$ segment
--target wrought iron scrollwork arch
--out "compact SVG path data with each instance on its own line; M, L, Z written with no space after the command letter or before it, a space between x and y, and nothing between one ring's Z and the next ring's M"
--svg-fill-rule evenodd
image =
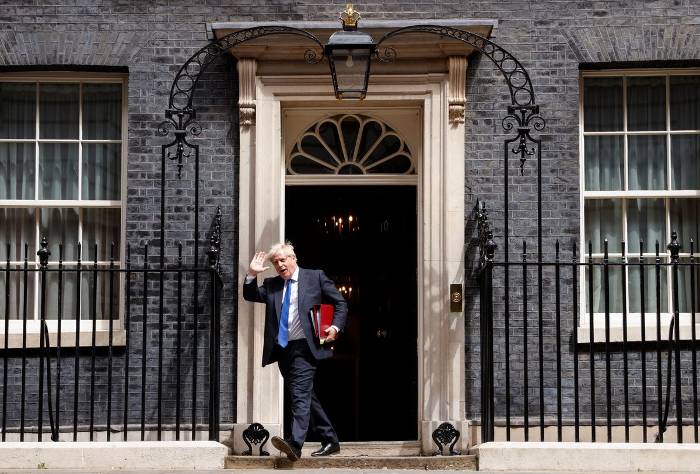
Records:
M168 107L165 112L166 119L159 124L157 134L166 137L169 133L169 129L173 130L174 140L163 147L167 148L176 147L175 153L167 152L167 158L178 161L178 173L182 168L182 159L191 156L186 152L184 148L197 149L185 139L189 135L198 136L202 130L201 126L196 122L196 110L193 106L193 97L201 77L211 64L230 49L242 43L266 36L275 35L294 35L306 38L321 50L319 54L312 48L306 49L305 58L307 62L312 64L320 62L323 57L323 45L316 36L304 30L291 27L271 25L249 28L231 33L203 47L196 52L181 66L176 75L171 86Z
M317 37L306 31L292 27L272 25L249 28L231 33L203 47L193 54L179 69L171 86L168 107L165 112L166 119L157 126L157 135L165 137L172 131L173 139L168 143L161 145L161 260L163 259L165 210L164 203L165 164L167 160L177 161L178 176L180 178L184 160L193 156L195 172L195 194L194 198L195 220L194 230L195 242L195 262L198 256L198 246L199 224L198 216L199 188L199 146L188 141L188 135L197 136L202 132L202 128L196 120L196 110L193 105L193 97L201 77L210 65L219 57L223 55L231 48L248 41L271 35L292 35L301 36L308 39L313 45L305 53L305 58L308 63L318 63L323 57L323 46ZM320 53L315 52L314 47L318 48Z
M506 147L510 147L509 143L518 142L511 150L513 154L520 156L520 165L521 175L527 157L539 152L540 141L534 138L530 134L532 127L537 131L542 131L546 123L543 117L539 116L539 107L536 103L534 88L527 71L517 58L508 51L497 44L475 33L445 26L433 25L413 25L386 33L377 43L377 59L382 62L392 62L396 57L396 51L390 47L381 48L382 43L396 36L411 33L424 33L433 34L461 41L472 46L492 61L502 75L509 89L512 104L508 108L508 115L503 119L502 124L504 131L509 132L516 128L517 135L506 143ZM529 147L528 142L536 145Z
M529 75L520 62L509 52L495 43L475 33L445 26L433 25L413 25L386 33L377 43L378 56L380 61L392 61L396 56L396 52L391 48L385 48L380 52L382 43L398 35L415 32L434 34L458 40L469 44L489 58L496 66L502 74L509 88L512 105L519 107L532 107L536 105L534 90Z

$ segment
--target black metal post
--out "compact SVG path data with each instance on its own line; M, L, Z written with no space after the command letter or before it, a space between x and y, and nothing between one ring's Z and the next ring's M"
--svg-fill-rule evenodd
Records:
M556 344L557 398L557 440L562 442L562 396L561 365L561 329L560 284L560 252L559 239L555 244L555 304Z
M147 343L148 321L148 269L149 247L146 243L144 247L143 281L142 320L142 342L141 365L141 437L141 441L145 441L145 423L146 401L146 390L147 368L146 364L147 358Z
M114 305L114 284L115 262L114 257L115 245L112 241L110 246L109 269L109 306L108 343L107 394L107 426L106 433L107 441L111 441L111 423L112 401L113 357L113 331L114 315L113 311Z
M484 269L485 289L485 301L482 302L486 307L484 323L486 327L485 332L486 339L481 342L486 346L481 348L485 353L485 358L486 366L481 369L486 371L487 376L486 393L486 399L481 403L487 407L488 416L486 420L485 441L493 441L495 436L494 415L494 384L493 341L493 263L495 252L497 246L493 238L493 234L489 231L485 245L486 255L486 260Z
M63 243L59 243L58 279L57 312L57 332L56 355L56 372L55 423L55 427L56 433L60 425L60 410L61 381L62 361L61 356L62 334L63 306L63 255Z
M73 406L73 441L77 441L78 426L79 400L80 359L80 341L81 311L81 298L82 276L81 270L82 266L82 245L79 241L77 244L77 264L76 273L77 277L76 292L76 310L75 341L76 349L74 355L74 383Z
M621 242L622 254L622 264L621 268L622 278L622 289L623 344L622 348L623 356L623 379L625 431L625 443L629 442L630 421L629 416L629 383L628 374L629 370L628 357L628 326L627 303L627 281L628 283L627 272L628 268L626 254L626 246L624 241Z
M528 358L529 354L528 347L528 294L527 283L528 279L527 274L527 243L523 239L522 246L522 283L523 305L523 394L524 434L524 440L529 442L529 374L528 367L529 363Z
M655 248L655 284L656 306L656 341L657 363L656 371L657 377L657 418L659 429L659 441L663 443L663 437L665 428L663 418L663 396L662 373L662 356L661 339L662 335L661 330L661 304L660 275L661 271L660 246L658 241L656 241Z
M691 352L692 360L692 382L693 404L693 417L694 439L695 444L699 442L698 417L698 393L697 360L697 345L696 322L696 278L695 269L696 265L694 251L694 240L690 239L690 252L691 304L691 332L692 348Z
M177 316L176 339L176 422L175 426L176 436L176 440L180 440L181 403L181 350L182 328L182 262L182 243L178 242L178 258L177 287Z
M610 284L609 275L609 264L608 241L606 238L604 244L603 273L604 299L605 323L605 374L606 406L607 436L607 441L612 442L612 395L610 345L610 301L609 288Z
M678 242L678 236L676 231L671 232L671 241L667 247L670 252L671 256L672 286L672 295L674 334L669 337L669 342L675 349L675 370L676 420L677 442L682 444L683 440L682 393L681 395L682 381L681 376L680 335L678 279L679 253L682 245Z
M21 363L21 398L20 421L20 442L24 441L25 421L26 386L26 363L27 341L27 310L28 296L27 292L28 282L28 245L25 241L24 250L23 285L23 313L22 340Z
M648 418L647 409L647 383L646 352L644 348L646 340L646 316L645 275L644 242L640 240L640 258L639 262L640 280L640 303L641 325L641 342L642 346L641 353L641 370L642 392L642 414L643 436L643 442L647 442L648 438L647 429L647 422Z
M591 431L591 441L596 442L596 422L595 371L595 363L593 346L594 342L594 313L593 282L593 271L594 269L592 253L592 243L589 239L588 246L588 288L587 288L589 316L589 360L590 364L589 369L590 375Z
M576 252L577 244L575 240L572 241L572 280L573 316L572 320L573 332L573 359L574 381L574 430L575 442L580 442L580 437L579 392L579 371L578 348L578 276L579 270Z
M90 378L90 406L89 437L90 441L94 441L94 423L95 407L96 359L96 337L97 315L97 292L98 270L98 247L96 242L93 246L94 258L93 262L91 296L92 294L91 309L92 328L91 339L91 358L90 365L91 369Z
M2 442L6 442L7 409L8 364L9 334L9 316L11 279L10 276L10 256L11 248L10 243L7 243L6 248L6 256L5 279L6 285L5 289L4 336L3 367L3 386L2 390L3 394L2 417Z
M43 432L43 414L44 392L44 376L45 348L43 334L43 329L46 322L46 273L50 252L48 249L48 243L45 236L41 238L40 249L37 253L40 260L40 313L39 344L40 348L39 355L39 373L37 417L38 428L37 429L37 440L41 443Z
M131 301L131 248L129 244L126 247L126 269L125 284L126 298L125 319L124 324L126 333L125 340L125 344L126 348L125 352L124 373L124 396L123 419L123 441L128 441L128 426L129 404L129 372L130 360L129 355L130 351Z

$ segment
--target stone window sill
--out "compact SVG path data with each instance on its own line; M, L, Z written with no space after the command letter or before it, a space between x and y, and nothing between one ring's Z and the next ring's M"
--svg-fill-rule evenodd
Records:
M76 336L75 331L62 331L61 336L61 348L72 348L76 347ZM122 329L114 329L112 332L112 347L126 347L126 331ZM23 334L10 332L8 335L7 349L21 349L23 346ZM109 344L109 331L100 329L95 331L95 347L107 347ZM31 349L40 347L40 335L38 331L28 331L26 334L26 347ZM92 330L81 330L79 334L79 347L84 348L92 346ZM58 339L56 331L49 331L49 341L51 348L57 347ZM5 348L5 336L4 332L0 332L0 351Z
M627 315L627 342L642 342L641 319L639 313ZM609 343L623 343L623 319L620 313L610 314ZM579 324L577 336L577 342L581 344L587 344L591 342L590 333L590 314L580 314L579 319ZM593 343L606 343L605 324L605 315L601 313L594 313L594 326ZM657 338L657 318L656 313L646 313L645 322L645 342L655 342ZM679 317L680 325L680 341L692 341L692 319L690 313L680 313ZM662 313L660 318L661 322L661 340L666 342L669 338L670 314ZM696 338L700 339L700 312L695 317L696 323L695 327Z

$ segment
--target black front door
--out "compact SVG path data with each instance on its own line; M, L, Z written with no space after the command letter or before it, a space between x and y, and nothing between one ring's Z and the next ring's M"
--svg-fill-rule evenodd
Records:
M345 296L349 306L348 323L336 345L334 358L321 362L315 381L319 396L342 441L417 440L417 241L416 186L288 186L286 190L286 237L294 245L300 267L323 269ZM285 426L290 419L285 408Z

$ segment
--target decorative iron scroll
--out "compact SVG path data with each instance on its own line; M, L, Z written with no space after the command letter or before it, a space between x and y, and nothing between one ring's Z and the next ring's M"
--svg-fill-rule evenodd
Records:
M527 72L520 62L509 52L491 41L477 34L462 30L445 26L433 25L414 25L395 30L387 33L377 42L377 56L379 60L385 62L393 60L396 56L394 48L386 48L380 53L380 47L383 42L397 35L416 32L434 34L458 40L469 44L489 58L501 72L505 79L510 91L512 105L518 107L535 106L534 90L531 81Z
M217 206L212 233L210 237L210 247L207 253L209 264L210 267L215 270L220 276L220 260L221 238L221 232L222 214L221 207Z
M259 423L252 423L247 429L243 431L242 436L244 443L247 445L248 449L242 453L243 455L252 456L252 444L259 445L260 456L269 456L269 452L264 450L264 446L269 438L269 431L265 429L263 425Z
M292 27L271 25L255 27L231 33L202 48L193 54L180 68L171 86L168 108L165 112L166 119L159 124L157 133L161 136L167 136L171 127L175 137L173 141L163 146L167 150L166 157L171 160L177 160L178 176L180 177L183 159L191 157L191 152L185 152L185 148L190 149L196 148L185 139L190 134L196 136L200 134L202 130L201 126L196 122L196 111L192 103L194 94L200 78L204 72L218 57L223 55L230 49L242 43L265 36L279 34L285 34L301 36L307 38L320 49L320 53L308 48L305 53L305 60L309 63L314 64L320 62L323 58L323 45L314 35L306 31ZM168 149L175 147L174 154Z
M516 136L506 141L506 148L514 144L510 152L516 155L520 155L520 172L522 177L523 170L527 157L535 155L538 151L540 141L532 137L530 133L531 127L538 131L542 131L546 125L546 121L539 114L539 106L522 106L518 107L512 106L508 106L508 115L502 119L502 126L505 131L509 132L516 128L517 132ZM531 142L535 146L528 146Z
M453 449L460 437L460 433L451 423L446 422L439 425L437 429L433 431L432 436L433 440L438 447L438 450L434 452L434 455L442 455L445 447L449 444L449 448L448 455L458 455L461 453Z
M475 212L476 213L477 229L477 234L480 256L480 264L483 265L487 260L490 261L494 258L495 251L497 247L493 238L493 233L490 227L486 205L484 201L477 200Z
M383 42L398 35L409 33L424 33L433 34L461 41L472 46L491 60L502 74L508 86L511 98L511 104L508 108L508 114L503 120L503 127L506 132L512 131L515 121L518 133L514 139L506 141L507 148L512 142L517 144L510 150L513 154L520 155L521 176L527 157L538 153L539 142L530 135L530 126L539 132L545 128L545 121L539 114L539 107L536 103L533 85L527 71L519 61L509 52L500 46L477 34L462 30L445 26L433 25L413 25L386 33L377 43L376 57L381 62L393 62L397 55L395 50L390 47L380 48ZM537 149L532 146L528 147L528 141L537 144Z

